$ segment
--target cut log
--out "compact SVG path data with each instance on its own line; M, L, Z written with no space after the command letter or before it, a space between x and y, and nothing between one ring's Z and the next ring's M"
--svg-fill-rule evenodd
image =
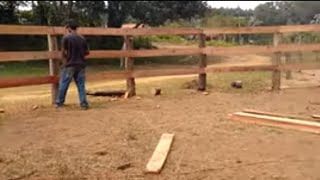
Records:
M319 134L320 132L320 123L307 121L303 120L290 119L278 117L274 117L263 115L249 114L251 113L249 113L238 112L231 115L230 114L230 119L232 120L256 124L269 126L282 128L296 130L302 131L315 133Z
M151 90L151 94L155 96L160 95L161 95L161 89L159 88L154 88Z
M146 167L146 172L149 173L160 173L161 170L165 162L170 150L170 148L172 144L174 136L174 134L163 133L161 137L159 142L153 154Z
M320 115L314 114L310 117L317 119L320 119Z
M125 95L126 91L124 90L115 90L113 91L103 91L91 92L87 92L87 95L96 96L117 96L119 97Z
M262 111L251 109L244 109L243 112L248 113L262 115L267 115L276 117L280 117L294 119L301 119L310 120L310 118L305 117L301 117L285 114L275 113Z

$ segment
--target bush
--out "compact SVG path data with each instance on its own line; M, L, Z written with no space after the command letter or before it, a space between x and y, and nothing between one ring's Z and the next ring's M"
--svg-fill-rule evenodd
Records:
M134 49L152 49L152 44L150 38L146 37L134 37Z

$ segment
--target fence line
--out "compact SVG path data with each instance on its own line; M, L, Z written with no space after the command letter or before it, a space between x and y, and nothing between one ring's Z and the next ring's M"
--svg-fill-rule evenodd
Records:
M279 90L281 81L281 72L299 69L320 69L320 64L281 64L280 60L283 53L302 51L320 51L320 44L301 44L297 45L289 44L281 44L282 36L283 33L301 32L315 32L320 31L320 25L294 25L290 26L279 26L228 28L205 29L191 28L147 28L129 29L107 28L88 28L84 27L79 29L79 33L83 35L106 36L122 36L125 40L127 50L93 50L88 57L89 59L104 58L126 58L126 71L118 72L99 73L88 76L88 80L109 79L122 79L126 78L127 84L127 91L129 96L135 96L135 78L140 77L145 77L175 75L198 74L199 80L199 85L198 90L202 91L206 91L206 77L207 73L256 71L269 71L273 72L272 81L272 90ZM42 77L34 77L18 79L14 78L0 78L0 88L16 87L20 86L44 84L52 84L52 102L54 102L58 86L58 62L61 54L58 50L57 36L65 34L64 27L36 26L5 25L0 25L0 34L11 35L47 35L49 51L29 51L7 52L0 52L0 62L41 60L49 59L49 75ZM199 48L144 50L133 50L133 44L132 37L137 36L149 36L152 35L197 35L199 42ZM180 56L183 55L196 55L200 57L198 66L190 69L147 70L134 70L134 58L146 57L169 56ZM274 38L273 45L267 46L249 46L227 47L207 47L205 39L207 35L213 34L273 34ZM271 65L208 67L207 66L207 56L242 54L249 54L247 53L266 54L275 54Z

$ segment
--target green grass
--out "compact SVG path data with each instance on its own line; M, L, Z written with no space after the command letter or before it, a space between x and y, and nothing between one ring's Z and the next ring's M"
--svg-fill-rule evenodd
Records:
M206 44L208 46L217 46L226 47L237 46L238 44L236 43L228 42L220 40L209 40L211 41L207 41Z
M35 63L33 64L29 62L27 63L19 62L21 63L12 63L0 64L0 76L1 78L12 77L22 77L37 76L41 76L46 75L49 73L49 69L47 64L39 63Z
M189 45L197 43L194 41L190 41L184 38L179 36L162 35L160 36L151 36L150 39L152 42L159 43L166 43L176 45Z
M212 88L212 90L219 91L219 92L238 93L248 93L259 92L266 89L267 87L271 85L271 72L233 72L231 73L209 74L207 79L208 83ZM241 89L236 89L231 87L231 83L236 80L241 80L243 83L243 88Z

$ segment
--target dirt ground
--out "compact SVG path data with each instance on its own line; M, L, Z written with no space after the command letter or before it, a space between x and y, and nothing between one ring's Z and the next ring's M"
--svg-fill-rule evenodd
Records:
M304 115L309 115L320 111L320 105L309 104L310 100L320 102L319 89L296 89L286 90L279 93L263 92L256 94L229 94L212 92L207 96L190 91L182 93L180 97L172 97L164 95L160 97L124 100L104 103L88 111L81 111L73 107L68 107L63 110L57 110L50 108L44 108L10 117L2 120L0 128L0 179L169 179L298 179L320 179L320 173L320 146L319 135L308 133L234 122L226 118L228 114L246 108L251 108L268 111ZM175 140L163 171L158 175L144 174L144 169L160 137L163 132L175 133ZM126 170L117 170L118 166L130 164Z

